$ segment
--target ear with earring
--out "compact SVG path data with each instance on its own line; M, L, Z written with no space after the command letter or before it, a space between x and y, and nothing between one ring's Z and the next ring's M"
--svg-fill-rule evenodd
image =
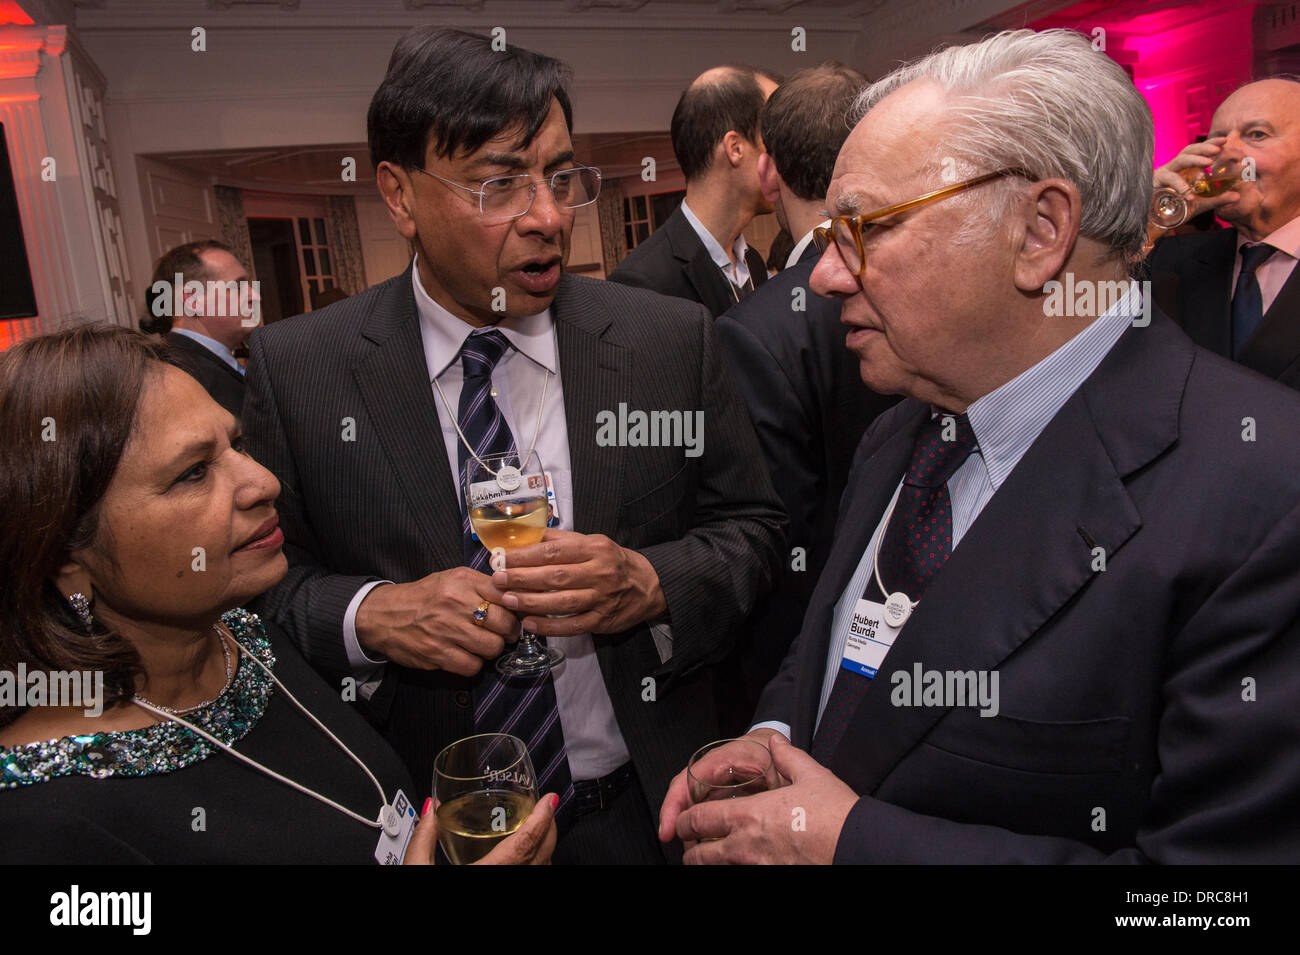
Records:
M84 593L78 592L72 594L67 597L69 603L88 630L92 626L93 619L91 612L91 601Z

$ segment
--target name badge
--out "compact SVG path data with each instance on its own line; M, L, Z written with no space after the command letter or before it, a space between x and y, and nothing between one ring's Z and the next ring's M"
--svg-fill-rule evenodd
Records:
M841 667L854 673L873 679L885 657L901 630L901 625L893 626L887 620L885 604L865 599L858 599L851 620Z
M401 865L417 820L416 811L402 791L398 789L391 807L400 822L395 836L382 830L375 852L375 860L382 865Z
M561 522L561 516L558 507L558 503L552 479L551 472L544 472L549 514L547 527L558 527Z

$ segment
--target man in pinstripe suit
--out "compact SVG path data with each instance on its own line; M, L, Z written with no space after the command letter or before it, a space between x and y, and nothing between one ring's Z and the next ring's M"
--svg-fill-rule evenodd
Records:
M253 342L245 420L251 450L284 484L279 506L291 572L264 603L327 678L360 681L368 711L423 784L431 780L434 755L448 743L475 733L507 729L540 747L559 724L563 748L533 758L540 776L561 767L548 786L565 793L556 862L662 862L651 815L676 768L715 733L710 665L727 654L732 633L776 572L784 520L751 428L714 341L710 315L697 305L561 272L575 207L593 198L599 182L574 162L569 102L561 63L517 48L494 52L487 37L421 27L400 40L369 115L370 145L381 193L399 230L417 249L411 270L360 295L260 333ZM511 552L507 569L490 576L468 566L458 470L483 415L521 450L534 446L554 481L557 522L542 543ZM505 724L493 724L486 707L501 691L491 662L517 632L520 620L566 653L564 666L535 686ZM634 424L634 412L674 411L705 424L693 447L654 445L637 428L597 428L610 415Z

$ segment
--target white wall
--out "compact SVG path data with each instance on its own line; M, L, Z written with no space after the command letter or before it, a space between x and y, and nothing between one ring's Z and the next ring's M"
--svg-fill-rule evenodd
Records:
M434 23L486 33L503 26L508 42L559 57L573 67L576 132L666 131L679 92L702 69L725 62L742 62L786 73L832 58L878 74L900 56L924 48L928 37L954 32L1018 4L1002 0L817 0L774 14L715 0L651 0L632 14L563 0L496 0L477 13L473 3L399 3L394 0L310 0L287 12L272 4L248 4L222 10L203 0L105 0L76 8L76 32L106 78L109 130L122 188L121 203L131 267L137 286L151 269L134 156L190 150L359 142L365 140L365 111L397 38L413 25ZM192 29L205 29L205 51L193 51ZM805 50L792 50L792 29L805 30ZM389 253L375 246L366 252L367 261L386 262Z

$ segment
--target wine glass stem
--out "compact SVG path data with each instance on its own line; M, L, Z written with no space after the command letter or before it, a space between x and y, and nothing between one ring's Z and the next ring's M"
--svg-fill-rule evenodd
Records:
M515 652L516 658L521 662L539 660L546 656L538 643L536 634L527 630L521 630L521 637Z

